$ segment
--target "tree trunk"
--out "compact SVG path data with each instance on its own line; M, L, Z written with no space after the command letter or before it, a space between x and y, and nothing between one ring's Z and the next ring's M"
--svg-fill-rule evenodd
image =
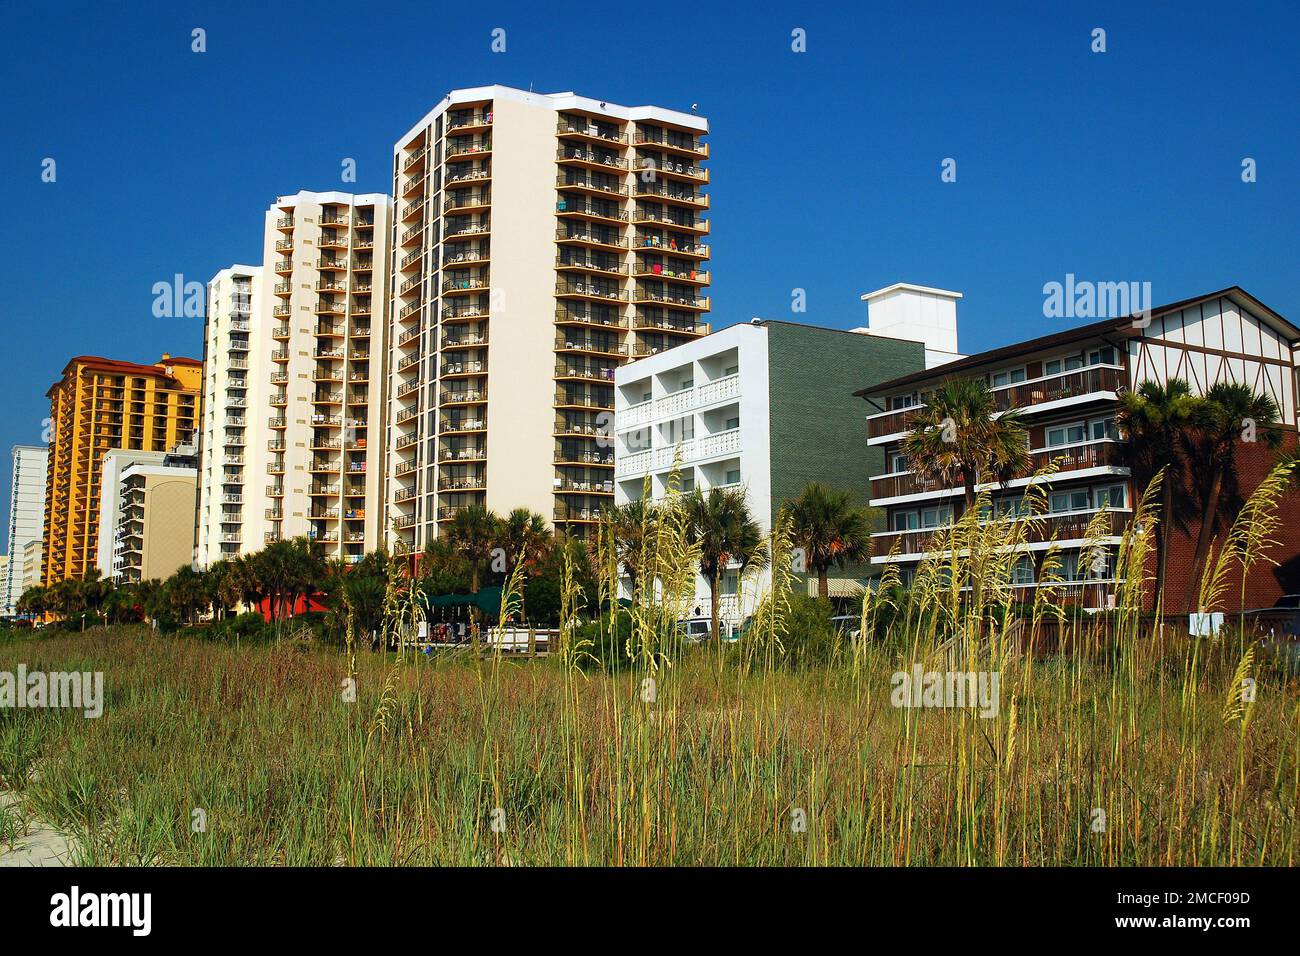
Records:
M720 628L720 575L716 574L710 579L710 589L711 619L713 637L720 643L721 639Z
M1204 610L1196 605L1199 599L1199 585L1202 566L1207 560L1212 538L1212 531L1217 513L1224 477L1224 468L1217 462L1213 466L1210 487L1206 498L1201 527L1199 532L1190 575L1185 594L1184 604L1187 611Z
M1162 602L1166 575L1171 526L1172 528L1173 488L1167 477L1162 483L1161 497L1162 497L1161 513L1159 518L1157 544L1157 565L1153 609L1158 605L1164 610Z
M818 591L819 598L823 600L829 600L828 570L820 567L817 571Z

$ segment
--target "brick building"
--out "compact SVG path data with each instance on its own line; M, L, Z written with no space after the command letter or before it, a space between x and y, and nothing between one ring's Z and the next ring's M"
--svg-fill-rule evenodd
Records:
M911 419L935 385L951 377L977 377L987 382L999 409L1018 409L1027 427L1033 471L1055 460L1059 470L1050 487L1044 532L1025 545L1026 553L1015 566L1015 585L1028 593L1036 586L1044 552L1056 541L1074 599L1090 606L1107 606L1115 596L1115 553L1142 491L1133 480L1128 445L1114 423L1120 395L1148 380L1185 379L1197 395L1219 382L1244 383L1277 403L1284 449L1296 448L1297 359L1300 355L1300 329L1242 289L1236 286L1151 310L1149 322L1128 317L1101 321L993 350L872 385L855 393L868 402L867 443L883 452L884 468L871 479L871 504L886 512L888 528L876 535L874 563L897 562L906 582L927 552L936 530L959 518L965 505L962 487L939 487L910 472L900 447ZM1282 545L1269 554L1279 565L1257 565L1246 584L1246 606L1267 606L1283 594L1300 591L1300 495L1290 494L1282 501ZM1179 489L1166 578L1165 611L1182 613L1200 525L1191 488ZM1240 442L1237 449L1238 481L1226 501L1230 513L1254 490L1278 457L1262 444ZM1023 514L1028 472L1006 483L982 485L992 496L991 522ZM1103 508L1109 525L1102 540L1111 555L1105 570L1080 560L1085 528ZM1234 580L1229 601L1238 603L1238 582Z

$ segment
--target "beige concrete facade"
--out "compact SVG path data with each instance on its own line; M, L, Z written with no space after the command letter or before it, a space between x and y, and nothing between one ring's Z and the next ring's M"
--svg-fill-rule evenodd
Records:
M210 284L207 351L210 385L205 391L205 452L201 458L198 533L199 564L257 551L272 542L305 535L322 544L326 556L353 562L381 543L387 314L392 202L387 195L304 191L278 199L264 215L264 267L235 266L218 274ZM232 288L241 283L253 293L246 323L220 326Z
M136 463L127 467L120 476L121 498L116 538L120 545L114 556L113 578L123 581L134 582L167 578L193 561L192 533L196 503L197 469L159 464Z
M498 86L454 91L397 142L394 152L394 198L386 516L389 541L420 549L462 509L477 502L500 512L526 506L575 534L584 534L613 493L613 370L620 363L689 341L704 332L708 220L703 219L707 122L702 117L653 107L623 107L566 93L542 95Z
M381 533L386 316L391 200L385 194L301 193L283 198L267 212L265 259L275 277L267 279L273 347L267 403L260 413L270 430L265 441L267 485L265 494L266 542L304 536L323 544L326 555L353 562L380 545Z

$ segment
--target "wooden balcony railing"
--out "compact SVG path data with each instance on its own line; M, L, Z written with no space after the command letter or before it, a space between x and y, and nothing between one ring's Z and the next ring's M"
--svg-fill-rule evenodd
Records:
M897 532L885 532L873 534L873 553L877 556L886 556L893 552L897 541L897 553L903 555L917 555L929 552L946 540L947 528L928 528ZM1027 528L1022 540L1033 544L1055 540L1085 539L1089 525L1098 512L1093 510L1042 516L1046 519L1036 527ZM1130 509L1117 509L1107 512L1101 536L1120 536L1132 518ZM1010 519L1000 519L1008 523Z
M997 410L1004 411L1013 408L1024 408L1049 402L1101 392L1114 392L1127 386L1127 372L1123 367L1098 365L997 388L991 390ZM868 421L868 438L872 439L908 430L914 415L924 404L870 417Z
M1127 464L1125 456L1125 443L1116 439L1103 439L1089 442L1036 451L1032 453L1029 468L1015 477L1027 477L1054 462L1059 473L1104 466L1123 466ZM871 499L890 498L907 495L932 493L958 487L925 480L912 472L877 477L871 480Z

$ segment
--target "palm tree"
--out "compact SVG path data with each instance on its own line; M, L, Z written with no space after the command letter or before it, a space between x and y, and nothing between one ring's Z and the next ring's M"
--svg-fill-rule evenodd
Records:
M966 511L975 507L977 485L991 481L1005 483L1029 467L1028 435L1016 410L999 411L994 397L982 379L948 379L938 385L912 419L912 430L903 438L901 446L910 470L920 479L944 486L959 484L964 488Z
M199 609L205 605L206 597L202 575L188 565L182 567L170 578L164 584L168 604L182 622L193 623Z
M78 580L69 578L56 582L50 586L48 594L48 602L50 609L63 620L68 621L84 612L84 597Z
M864 563L871 555L872 509L853 507L851 492L827 488L816 482L810 482L799 497L785 503L783 510L790 523L792 544L803 551L806 566L816 572L819 598L829 598L828 572L831 566L843 567L847 563Z
M501 518L481 504L473 504L456 513L448 530L448 538L453 547L469 564L471 591L477 595L483 569L490 562L494 548L500 546L501 536Z
M259 576L259 567L254 555L240 555L230 560L225 584L233 591L238 591L238 599L231 604L240 604L252 610L260 610L260 605L266 594L266 588Z
M1248 421L1252 424L1253 439L1273 451L1280 447L1283 435L1274 427L1278 422L1278 407L1270 397L1255 393L1248 385L1224 382L1213 385L1198 404L1194 418L1195 429L1189 440L1190 450L1198 462L1196 486L1201 490L1202 514L1192 569L1184 595L1184 606L1190 611L1199 591L1200 570L1207 558L1219 515L1225 484L1236 485L1237 446Z
M707 581L710 591L711 626L714 638L720 641L720 601L723 575L733 563L742 579L746 569L766 567L768 556L764 533L750 513L745 492L737 488L710 488L706 494L697 488L683 498L688 524L688 540L699 547L700 573Z
M1176 489L1183 484L1186 474L1186 444L1199 412L1200 403L1185 380L1174 378L1163 385L1153 380L1146 380L1134 391L1126 391L1121 395L1115 423L1127 440L1130 465L1139 484L1144 487L1163 469L1159 533L1156 544L1157 563L1154 593L1163 595Z
M79 583L80 603L84 611L95 616L97 620L101 609L109 598L113 589L113 584L111 580L104 579L101 572L98 568L93 568L87 571ZM85 619L83 615L82 625L84 631Z
M521 563L525 575L531 577L547 556L554 545L554 539L544 516L522 507L512 510L501 523L500 536L508 561ZM521 593L519 615L522 621L528 621L525 605L526 593Z
M631 579L632 601L637 601L637 593L641 583L642 565L646 555L646 539L654 525L654 505L645 499L635 499L620 505L611 506L605 510L603 519L607 524L618 563L620 572Z
M50 593L47 587L39 585L35 585L22 593L16 605L16 611L21 614L36 618L42 617L51 610Z

